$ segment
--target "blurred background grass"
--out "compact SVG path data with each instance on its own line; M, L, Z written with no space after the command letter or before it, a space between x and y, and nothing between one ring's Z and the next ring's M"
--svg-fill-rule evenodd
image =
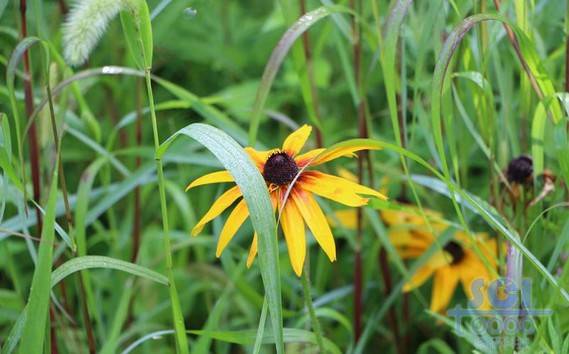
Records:
M442 103L445 156L460 187L494 206L522 237L529 232L525 245L566 288L568 213L558 204L567 200L566 181L562 174L563 144L554 138L554 127L550 120L542 136L546 168L558 177L554 191L523 215L523 222L517 222L514 208L503 204L505 190L498 175L515 156L532 153L531 129L539 103L501 23L486 21L469 32L454 54ZM74 216L85 223L86 253L131 261L164 274L162 233L153 162L152 135L142 77L97 75L76 82L76 89L65 89L55 100L57 122L63 134L61 158ZM160 1L147 1L153 17L154 55L152 74L180 87L154 84L161 141L189 123L206 121L229 133L245 146L252 108L265 65L281 36L300 14L300 2L310 11L329 1ZM215 259L215 242L223 217L198 238L189 238L189 231L224 187L206 187L184 193L188 181L222 166L194 141L180 140L164 155L166 183L176 282L187 329L219 332L208 335L189 334L192 352L241 353L252 349L263 301L263 289L257 264L247 271L244 265L253 228L247 223L220 259ZM308 42L299 41L300 52L310 51L308 79L318 97L314 106L303 97L304 71L288 55L270 92L257 138L259 148L278 146L295 125L314 124L314 114L319 117L324 147L358 135L358 104L362 101L370 137L389 142L396 142L387 102L386 84L381 59L384 52L377 30L390 31L386 20L394 4L386 1L356 1L361 34L359 44L352 42L352 19L345 14L324 19L310 28ZM410 296L396 296L392 304L399 336L385 315L385 278L378 259L386 227L366 222L361 237L345 227L334 228L339 260L331 265L318 247L310 247L312 291L325 336L342 352L377 352L471 352L473 341L454 335L450 326L434 323L433 316L425 311L431 285ZM411 4L402 24L394 69L400 129L406 130L405 147L439 169L440 159L431 123L434 69L447 36L471 14L496 12L496 3L501 5L501 13L526 34L556 92L565 92L567 7L565 1L433 1ZM54 289L55 306L51 320L59 353L88 353L82 305L88 305L97 352L120 352L147 334L172 328L167 288L111 269L88 270L87 294L82 294L79 277L72 275ZM0 222L0 337L5 341L24 307L34 270L31 254L39 235L32 203L25 212L21 196L3 168ZM556 314L537 323L537 334L530 336L531 350L562 352L568 344L567 306L533 266L527 264L523 273L534 280L534 306L553 308ZM48 41L54 58L62 54L62 23L71 1L28 1L28 33ZM374 181L364 172L364 184L386 190L391 199L414 199L397 153L384 151L372 153ZM109 65L134 67L118 19L114 19L86 63L74 72ZM308 329L300 282L291 270L284 243L280 241L284 327ZM19 2L0 0L0 77L6 77L8 62L22 35ZM49 122L49 112L45 109L38 114L42 198L36 202L44 206L56 154ZM360 241L363 261L363 328L366 334L357 348L352 327L353 310L354 248ZM11 136L4 125L1 149L17 173L24 165L29 198L32 194L28 148L25 140L25 161L18 160L14 127L10 124ZM458 223L452 203L441 191L415 184L424 206L442 212L445 218ZM46 94L41 51L35 47L31 52L31 74L36 106ZM149 339L135 349L136 353L176 352L172 334ZM3 79L0 83L0 110L4 124L13 120L8 85ZM470 229L498 235L480 216L460 205ZM77 215L78 187L93 177L93 190L87 190L88 209L85 215ZM26 122L22 65L16 73L16 96L22 122ZM55 268L76 255L60 239L56 238ZM71 75L71 69L60 62L50 67L52 87ZM328 167L335 172L341 167L357 174L357 160L345 160ZM246 343L230 344L230 331L251 330L237 339L250 338ZM288 344L288 352L314 352L314 345ZM432 174L409 160L410 174ZM65 226L63 199L58 198L58 223ZM110 155L116 160L93 167L94 160ZM534 197L543 189L543 179L535 178ZM403 276L391 265L393 284L400 282ZM453 303L466 304L465 294L458 292ZM361 62L358 67L353 54L360 46ZM379 10L379 23L372 12L375 4ZM337 205L325 204L330 216ZM352 7L353 2L339 1L341 5Z

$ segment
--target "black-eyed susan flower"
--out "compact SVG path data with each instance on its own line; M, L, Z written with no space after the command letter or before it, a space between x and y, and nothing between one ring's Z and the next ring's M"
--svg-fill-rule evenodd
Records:
M495 279L494 274L490 269L496 269L497 261L497 241L483 233L474 234L474 240L461 230L454 234L452 239L442 246L442 249L434 253L416 272L404 286L403 291L408 292L424 284L430 277L434 277L430 308L434 312L441 312L447 308L459 282L468 298L473 299L474 295L472 286L474 281L478 280L485 286ZM437 235L448 226L436 212L426 211L428 217L432 218L431 226L435 234L429 231L424 220L420 215L401 211L384 211L381 218L390 226L389 237L403 259L411 259L420 257L436 240ZM485 310L489 308L488 300L485 295L480 310ZM475 244L487 263L482 260L474 250Z
M316 149L300 154L312 130L310 126L304 125L286 138L281 148L264 151L257 151L250 147L244 148L265 179L274 210L282 211L280 222L286 242L290 259L294 272L299 276L301 275L306 253L305 223L331 262L336 260L336 250L333 236L325 216L313 195L317 195L351 207L359 207L367 204L368 200L365 196L372 196L377 198L386 199L384 195L377 191L340 177L313 170L312 168L341 157L352 157L356 151L378 149L370 145L357 145L325 149ZM201 232L204 226L232 205L237 202L227 219L221 231L217 245L216 257L219 257L230 241L248 217L249 212L238 186L234 186L222 194L213 204L209 210L195 226L191 232L194 236ZM214 183L233 182L233 178L228 171L219 171L202 176L189 184L186 190L199 186ZM257 253L257 235L254 234L246 265L251 265Z

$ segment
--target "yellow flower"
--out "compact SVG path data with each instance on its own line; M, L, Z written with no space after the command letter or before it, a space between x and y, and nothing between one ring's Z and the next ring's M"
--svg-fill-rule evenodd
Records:
M282 210L280 221L285 238L291 263L295 273L300 276L302 272L306 252L305 223L330 260L336 261L336 252L334 239L326 219L313 194L353 207L365 206L369 200L361 195L387 199L384 195L374 190L342 178L307 168L317 166L341 157L352 157L355 151L377 149L377 147L363 144L354 146L325 149L315 149L299 155L313 128L305 124L286 138L281 149L274 149L267 151L257 151L250 147L244 148L265 179L274 210ZM234 186L221 195L192 230L192 235L198 235L206 224L218 216L235 202L239 201L228 217L219 237L216 254L218 258L249 215L247 207L238 186ZM202 176L188 185L187 189L212 183L233 182L233 178L228 171L219 171ZM257 253L257 236L255 232L247 261L247 267L251 265ZM287 196L288 189L291 185L290 192Z
M424 284L430 277L434 276L430 308L434 312L441 312L446 309L459 282L469 299L474 299L472 285L475 280L483 280L483 290L496 277L489 271L482 259L472 250L476 244L492 269L496 269L497 263L497 244L495 239L490 238L484 233L476 233L474 242L465 232L458 231L450 241L443 245L441 250L435 252L404 286L403 291L408 292ZM390 226L389 237L403 259L419 258L436 240L436 236L427 230L424 219L419 216L404 212L382 212L382 218ZM437 235L447 227L445 222L435 221L431 223ZM489 309L488 298L484 296L484 301L479 310ZM425 210L428 216L437 218L437 213ZM481 294L486 295L485 290Z

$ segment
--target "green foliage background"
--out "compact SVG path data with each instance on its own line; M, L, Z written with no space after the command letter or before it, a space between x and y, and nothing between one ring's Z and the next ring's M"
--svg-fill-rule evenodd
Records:
M553 309L553 316L535 319L535 333L525 338L525 352L569 352L567 269L569 222L567 207L568 160L566 76L568 7L563 0L445 1L359 1L355 14L349 1L263 1L149 0L153 37L152 76L160 143L185 132L196 141L181 137L162 149L173 276L192 353L273 352L278 339L271 325L273 307L263 308L265 291L258 262L248 271L244 265L253 229L248 221L219 260L215 258L215 243L225 217L219 218L200 237L190 238L189 231L225 187L211 186L183 192L188 181L223 166L201 143L200 136L219 139L220 145L231 146L231 138L208 131L180 130L194 123L207 123L224 131L244 147L248 144L257 90L271 89L261 112L256 148L278 147L294 127L306 123L321 127L324 147L359 136L358 108L361 101L371 140L385 148L371 155L373 180L364 172L363 184L385 189L391 199L388 203L373 202L365 209L362 235L342 227L334 228L339 260L331 264L309 236L311 293L329 352L372 353L377 351L426 353L511 352L512 348L492 347L490 338L472 328L458 336L451 323L427 311L431 284L403 297L399 291L411 271L423 263L404 264L386 241L388 232L375 209L399 209L398 196L440 212L458 229L489 233L503 241L514 242L524 257L523 275L532 280L533 307ZM62 60L63 8L73 5L68 1L28 0L28 34L42 39L30 49L32 81L35 107L47 99L47 77L52 90L75 73L81 75L54 96L54 110L62 147L54 143L48 106L38 113L37 122L42 199L36 201L46 212L43 239L54 237L53 259L45 242L39 246L30 167L22 65L9 65L22 41L19 1L0 0L0 340L3 354L17 348L16 339L45 328L25 307L47 309L49 278L61 280L51 292L51 330L23 345L50 351L54 340L60 353L89 353L87 322L91 325L96 352L107 353L141 353L179 353L172 330L172 293L168 291L168 275L155 162L151 118L143 72L129 53L120 20L114 18L84 65L71 68ZM317 352L317 335L310 324L301 281L293 273L280 234L278 254L268 265L279 272L262 276L281 282L285 352ZM513 207L500 176L511 159L523 154L532 156L536 173L525 203L538 196L544 187L543 169L555 176L554 190L522 213L523 201ZM308 43L301 37L286 56L273 82L261 80L274 48L300 14L299 3L305 3L309 11L328 5L330 14L310 26ZM354 249L363 250L363 335L355 342L353 323ZM59 153L74 226L66 223L64 197L56 170ZM331 173L343 168L357 173L357 159L345 159L327 167ZM387 286L379 260L380 249L386 250L392 284ZM87 70L106 66L128 67L111 76L102 68L87 77ZM514 29L517 43L512 45L501 19ZM466 296L458 290L451 304L466 304ZM359 43L353 33L353 17L361 28ZM338 205L322 202L331 218ZM19 155L17 118L24 151ZM36 303L30 287L34 278L38 294ZM361 49L361 64L353 59L358 45ZM15 95L18 115L13 111L9 96ZM481 18L467 19L474 14L491 14L480 23ZM397 332L387 317L394 313ZM505 274L505 261L502 257L500 272ZM528 71L537 79L533 87ZM132 241L140 234L140 247ZM406 132L403 142L398 132Z

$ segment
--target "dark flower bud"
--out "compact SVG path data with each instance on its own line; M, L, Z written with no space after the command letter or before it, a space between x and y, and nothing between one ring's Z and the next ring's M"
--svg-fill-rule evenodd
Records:
M527 156L523 155L510 161L506 172L507 178L509 182L522 184L526 182L532 176L533 172L533 162L531 158Z

